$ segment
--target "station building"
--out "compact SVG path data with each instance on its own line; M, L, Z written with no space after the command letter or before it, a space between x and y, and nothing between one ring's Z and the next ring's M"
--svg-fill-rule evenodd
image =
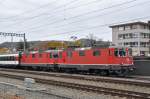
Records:
M116 45L116 46L120 46L131 47L132 49L132 55L135 56L146 56L150 55L150 21L146 22L148 23L144 22L135 22L122 24L114 25L110 26L111 29L112 27L112 43Z

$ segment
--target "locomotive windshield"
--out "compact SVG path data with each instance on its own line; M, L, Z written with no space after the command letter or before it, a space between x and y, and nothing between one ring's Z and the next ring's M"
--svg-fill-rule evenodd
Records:
M114 52L114 55L117 56L126 56L126 50L122 48L120 49L116 48Z

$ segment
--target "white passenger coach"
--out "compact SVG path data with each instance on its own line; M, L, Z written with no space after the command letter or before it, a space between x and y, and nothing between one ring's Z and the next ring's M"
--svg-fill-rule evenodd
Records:
M1 67L3 65L18 65L19 63L17 59L18 55L19 54L8 54L4 55L0 55L0 63Z

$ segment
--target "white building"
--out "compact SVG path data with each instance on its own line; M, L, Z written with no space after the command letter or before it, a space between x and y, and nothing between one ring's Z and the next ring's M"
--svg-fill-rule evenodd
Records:
M132 49L132 53L134 56L138 56L143 55L148 56L150 53L150 21L147 22L149 23L141 22L137 22L122 24L110 26L111 29L112 27L112 43L116 45L117 46L124 46L131 47Z

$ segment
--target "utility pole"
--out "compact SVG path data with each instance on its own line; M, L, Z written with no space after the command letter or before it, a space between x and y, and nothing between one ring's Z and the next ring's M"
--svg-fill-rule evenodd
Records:
M25 32L24 34L16 33L12 33L0 32L0 35L7 36L11 36L11 44L13 42L13 38L14 36L17 37L23 37L24 41L24 51L26 51L26 41ZM10 46L13 47L13 46L14 45Z
M150 54L150 39L148 43L149 51L149 56ZM149 38L150 38L150 37L149 36Z
M10 47L11 51L12 53L14 48L12 47L14 47L13 44L11 44L11 49ZM14 43L13 42L13 36L11 34L11 43Z
M24 42L24 53L26 50L26 42L25 33L23 34Z

